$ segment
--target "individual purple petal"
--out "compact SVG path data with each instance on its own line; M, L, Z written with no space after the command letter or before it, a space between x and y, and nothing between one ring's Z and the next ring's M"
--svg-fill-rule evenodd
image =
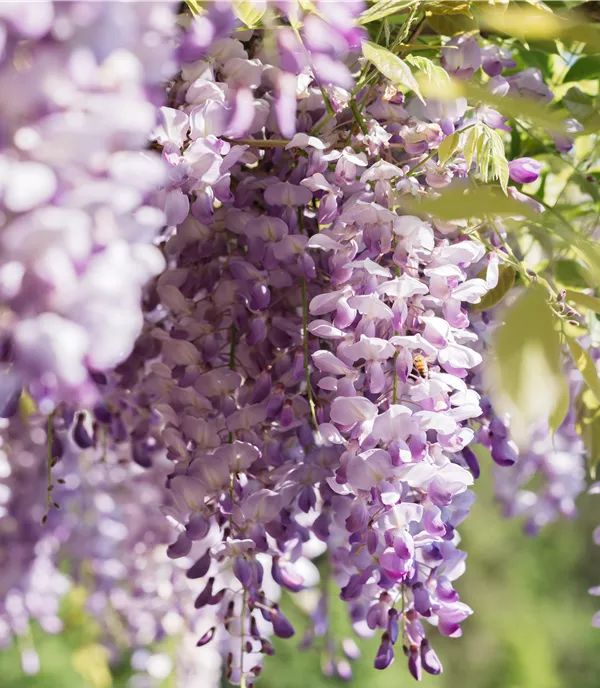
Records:
M524 184L532 183L538 179L543 166L541 162L531 158L518 158L509 162L509 170L510 178L517 183Z

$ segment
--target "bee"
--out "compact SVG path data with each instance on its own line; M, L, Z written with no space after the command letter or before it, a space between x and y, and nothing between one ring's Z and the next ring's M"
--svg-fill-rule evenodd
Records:
M411 375L425 379L429 378L429 369L428 364L425 358L422 354L416 354L413 359L413 367L411 373Z

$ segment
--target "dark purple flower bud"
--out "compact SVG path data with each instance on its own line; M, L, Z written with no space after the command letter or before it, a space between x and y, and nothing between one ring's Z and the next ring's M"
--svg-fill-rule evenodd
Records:
M390 666L394 659L394 652L392 644L387 633L384 633L374 661L374 669L383 670Z
M263 318L257 317L251 321L248 334L246 337L246 343L250 346L255 346L261 343L266 339L267 333L267 326L266 322Z
M307 513L316 506L316 495L314 489L310 486L305 486L301 491L298 497L298 507L305 513Z
M501 466L511 466L515 464L518 458L518 450L514 442L504 439L499 439L495 436L493 436L491 442L491 455L494 462Z
M331 518L329 514L325 513L321 513L313 523L312 529L314 533L317 538L324 542L329 538L329 527L331 522Z
M216 605L220 603L224 597L226 592L226 591L225 587L219 591L213 596L211 598L209 604L212 605Z
M85 414L81 413L78 416L73 432L73 438L76 444L82 449L87 449L93 445L93 440L85 426Z
M388 611L388 623L387 628L391 643L395 644L397 640L399 632L398 613L396 609L393 608Z
M273 626L273 630L276 636L282 638L286 639L291 637L295 634L295 630L287 618L283 614L277 605L274 605L272 614L271 615L271 621Z
M175 542L170 545L167 549L167 556L172 559L180 558L186 556L191 551L192 541L187 537L186 533L181 533Z
M511 179L516 182L522 184L527 184L536 181L539 177L543 166L542 163L532 158L525 157L515 159L509 162L509 174Z
M186 533L189 538L194 541L201 540L208 534L210 527L209 521L203 515L196 515L191 517L186 526Z
M107 383L107 378L105 374L101 372L97 371L90 371L90 377L93 381L94 382L99 385L106 385Z
M197 597L194 604L195 608L199 609L211 603L212 595L212 589L214 582L214 578L210 577L206 585L202 591Z
M408 667L409 671L416 681L420 681L422 677L421 664L421 659L418 648L415 646L411 646L409 652L408 663Z
M261 639L261 653L271 656L273 656L275 652L273 647L271 643L266 639Z
M63 442L56 432L54 432L52 438L51 450L52 456L53 461L55 462L62 458L64 451L64 447Z
M137 442L132 445L132 460L143 468L150 468L152 465L152 451L147 442Z
M462 455L466 463L474 478L474 479L478 479L480 475L480 467L479 462L476 455L472 449L467 446L462 451Z
M443 669L442 665L437 655L431 646L428 640L424 639L421 645L420 652L422 665L426 672L433 675L437 675L442 673Z
M104 402L100 402L94 407L93 412L95 418L101 423L106 424L110 424L112 420L112 415L108 407Z
M121 416L117 414L113 419L111 430L111 434L116 443L123 443L129 441L129 434L126 426Z
M211 561L210 550L207 550L205 554L194 563L187 572L187 578L191 579L195 579L203 577L208 571L210 567Z
M416 584L413 589L414 607L417 612L424 616L430 615L430 596L428 591L420 584Z
M363 586L360 581L360 574L353 574L350 578L349 582L341 589L340 598L345 601L355 599L360 596Z
M249 306L251 310L256 311L265 310L269 305L271 298L270 289L264 284L259 283L252 286L250 297L250 304Z
M199 639L196 645L197 647L201 647L207 644L211 641L214 636L217 627L212 627Z
M252 562L253 574L252 584L259 588L262 584L264 573L264 569L261 563L256 559Z
M248 588L252 580L252 568L247 559L241 556L237 556L233 566L233 570L234 574L244 588Z
M291 400L286 399L283 405L279 420L282 427L288 427L294 420L294 414Z

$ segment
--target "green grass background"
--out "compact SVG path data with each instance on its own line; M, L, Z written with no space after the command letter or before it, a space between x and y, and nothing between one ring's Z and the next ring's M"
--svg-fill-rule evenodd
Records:
M502 520L493 501L488 466L484 466L483 475L476 488L478 498L470 516L461 527L463 546L469 553L466 573L456 584L462 599L472 606L476 613L463 624L463 637L459 639L440 638L432 628L431 640L444 665L444 673L436 677L424 676L423 685L441 688L600 688L600 631L591 627L590 620L600 601L587 595L588 586L600 584L600 549L591 543L591 531L600 521L600 497L583 496L580 501L580 519L575 522L563 522L550 526L535 540L522 534L520 523ZM70 598L64 609L65 631L59 636L48 636L34 628L33 639L41 657L42 671L35 677L23 676L16 647L0 653L0 688L125 688L129 674L127 664L112 668L112 677L102 673L102 662L92 655L79 654L79 665L84 664L84 675L74 669L72 657L95 641L97 630L76 601ZM325 678L320 669L321 656L317 648L303 653L296 645L307 622L292 600L285 600L285 610L297 627L297 637L289 641L275 641L276 655L267 659L259 685L263 688L326 688L344 684L342 680ZM399 688L415 684L407 672L403 655L387 671L377 672L372 666L377 640L360 642L362 658L353 664L354 675L351 686L374 688ZM350 634L343 603L334 597L331 602L335 635L340 638ZM164 688L178 688L172 679L166 679ZM204 688L200 679L197 688Z

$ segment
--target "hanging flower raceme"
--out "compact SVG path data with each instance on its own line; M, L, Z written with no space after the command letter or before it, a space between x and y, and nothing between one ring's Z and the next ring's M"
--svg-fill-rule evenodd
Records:
M413 678L442 672L432 631L456 638L471 610L454 588L466 565L458 531L474 500L472 486L481 469L471 443L483 443L503 472L497 491L507 511L525 516L532 531L560 515L571 515L583 481L579 447L574 451L571 417L561 426L551 452L542 428L529 453L520 455L510 437L510 419L497 417L483 394L480 371L489 340L491 314L472 309L497 285L505 255L499 233L420 215L416 201L488 173L462 153L469 130L497 136L508 129L503 114L460 98L452 103L419 98L404 87L372 81L361 49L367 33L357 20L364 2L316 2L316 13L290 2L258 3L277 30L273 36L242 25L239 6L220 0L181 20L178 46L172 45L171 3L88 9L50 3L36 34L6 18L9 39L0 77L13 83L21 38L45 40L27 44L38 70L25 70L34 94L50 79L61 85L51 103L32 102L24 121L7 105L10 178L2 196L7 220L0 277L6 362L14 362L2 388L3 416L23 412L4 427L5 441L18 449L18 459L7 458L10 498L4 507L21 538L16 559L9 557L10 533L0 550L11 567L0 610L2 638L21 633L30 617L58 631L57 601L71 582L54 571L61 556L90 569L88 611L101 622L105 643L121 656L109 619L120 620L135 671L161 678L148 649L165 635L183 636L177 670L183 687L205 656L217 677L221 654L227 681L251 687L262 671L262 658L274 652L270 637L290 638L297 632L278 603L282 588L296 593L322 583L302 645L324 642L324 671L349 680L358 649L349 637L339 644L328 638L328 591L335 580L357 635L379 637L374 668L386 669L402 651ZM536 69L501 76L517 64L502 49L459 34L442 49L441 66L457 79L471 79L482 67L494 95L516 92L548 102L552 97ZM38 566L51 572L49 612L23 606ZM537 159L511 160L505 183L532 184L543 171ZM536 495L524 486L532 471L543 471L548 485ZM508 194L531 205L538 203L512 186ZM175 78L168 57L174 48L181 63ZM32 495L25 505L15 497L20 489ZM156 88L166 78L166 100ZM437 152L456 140L452 153ZM140 154L150 137L152 151Z

